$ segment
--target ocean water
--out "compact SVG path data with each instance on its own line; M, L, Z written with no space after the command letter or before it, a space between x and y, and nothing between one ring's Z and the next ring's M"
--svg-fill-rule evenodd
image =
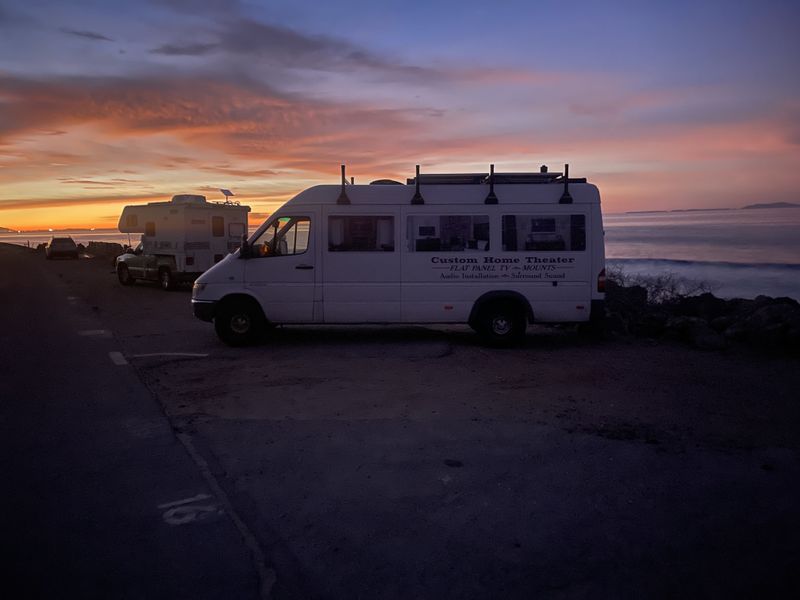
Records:
M736 297L751 298L758 295L787 296L800 299L800 208L754 209L649 213L605 214L604 219L607 263L633 275L656 275L668 272L687 279L708 283L716 295L727 298ZM0 232L0 242L34 245L49 241L53 235L70 235L76 242L86 244L90 241L128 243L128 235L114 230L51 232L11 234ZM138 243L137 236L131 236L131 242Z
M752 298L760 294L772 296L787 296L800 299L800 208L748 209L717 211L695 211L656 213L633 213L604 216L607 263L633 275L651 275L669 272L684 278L708 283L716 296Z

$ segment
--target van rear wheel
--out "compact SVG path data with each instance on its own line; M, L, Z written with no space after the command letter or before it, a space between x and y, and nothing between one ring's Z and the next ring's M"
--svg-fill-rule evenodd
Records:
M214 323L216 332L222 341L231 346L241 346L251 344L258 340L265 328L266 321L259 307L253 301L239 300L233 300L222 303L215 316Z
M490 304L481 310L476 328L486 344L493 346L509 346L519 343L524 337L527 324L524 310L516 303L509 301L498 301Z

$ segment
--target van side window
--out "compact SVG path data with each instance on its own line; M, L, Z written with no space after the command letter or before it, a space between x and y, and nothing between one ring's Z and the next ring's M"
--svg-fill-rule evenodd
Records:
M586 234L585 215L503 215L502 221L503 251L584 251L586 247Z
M299 217L282 217L272 222L253 242L252 247L254 256L268 257L273 256L287 256L303 254L308 250L310 243L310 219L304 216Z
M156 235L156 229L155 222L151 221L152 222L146 222L145 225L145 230L144 235L150 237L152 237Z
M328 251L354 251L361 252L384 251L394 251L394 216L356 216L330 216L328 221L329 241Z
M212 237L224 237L225 233L224 221L224 217L220 216L212 216Z
M408 233L409 251L414 252L449 251L488 251L490 246L489 233L489 217L485 215L418 215L408 217Z

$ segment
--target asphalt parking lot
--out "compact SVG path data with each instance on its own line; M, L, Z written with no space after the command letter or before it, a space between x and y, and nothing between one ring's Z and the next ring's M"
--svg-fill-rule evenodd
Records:
M154 285L119 286L108 263L88 260L48 263L45 267L67 287L75 312L94 316L123 359L96 368L132 370L156 397L175 433L188 438L255 539L276 579L270 593L275 597L376 598L762 597L796 591L800 569L800 475L797 392L800 376L796 359L759 356L742 351L709 354L678 345L619 340L588 342L569 330L531 329L523 348L499 351L482 347L467 327L288 327L275 330L261 345L229 349L216 339L212 326L192 317L188 290L165 292Z

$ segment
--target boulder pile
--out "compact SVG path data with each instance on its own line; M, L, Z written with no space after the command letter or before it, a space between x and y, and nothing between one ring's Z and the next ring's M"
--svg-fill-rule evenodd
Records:
M800 303L791 298L759 296L754 299L721 299L710 293L676 298L658 304L649 302L647 290L640 286L625 287L609 280L606 290L606 331L616 334L684 341L702 350L720 350L732 344L739 343L771 351L800 353Z

